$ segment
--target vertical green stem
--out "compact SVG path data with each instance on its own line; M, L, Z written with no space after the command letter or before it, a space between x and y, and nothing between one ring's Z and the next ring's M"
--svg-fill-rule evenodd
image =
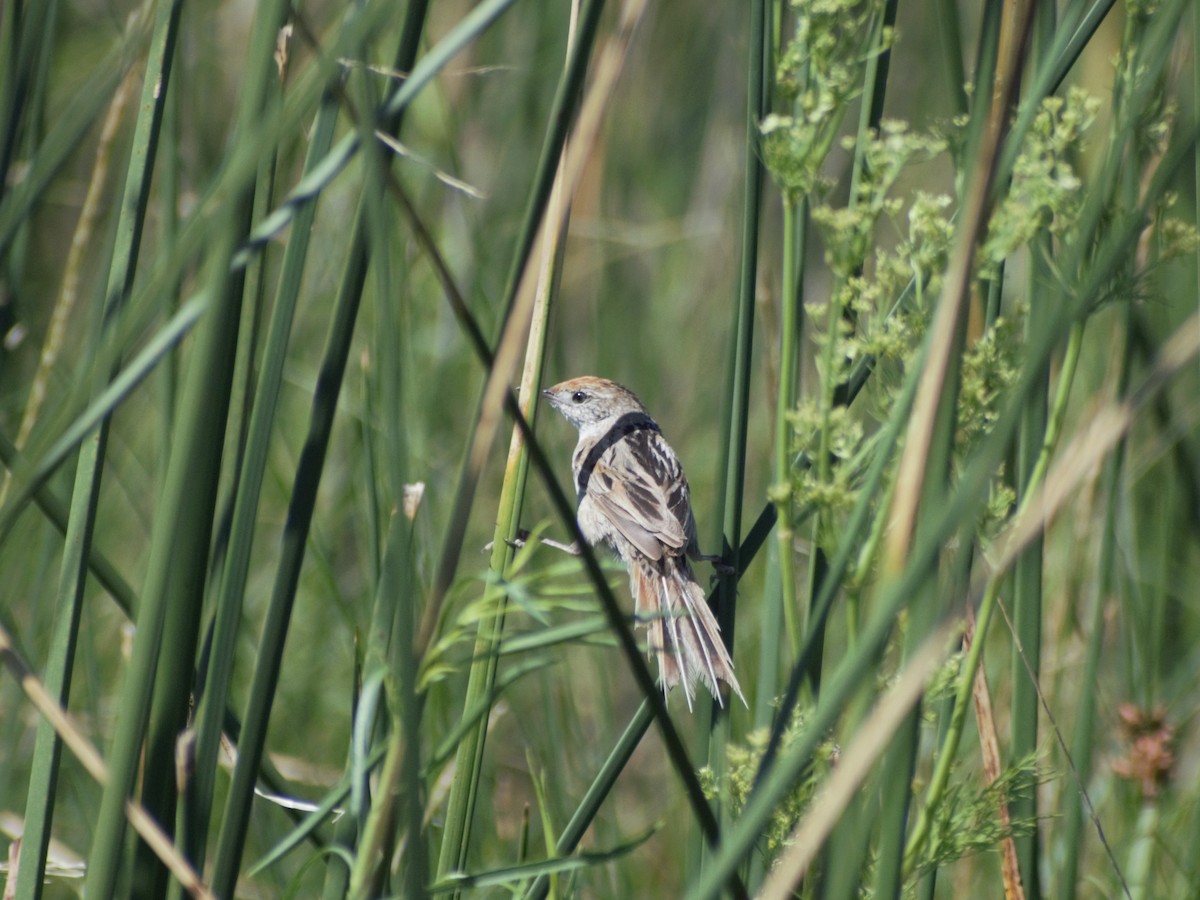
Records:
M568 49L567 60L557 90L530 198L511 265L506 295L510 307L514 304L520 276L533 249L534 239L550 198L582 85L582 79L595 42L603 0L590 0L581 12L579 30ZM456 755L455 781L451 787L437 869L439 877L466 866L489 717L485 714L459 745ZM507 542L517 534L523 502L528 459L519 431L514 430L499 501L490 568L501 575L511 562L512 552ZM471 710L490 695L496 678L497 650L503 622L502 615L486 618L480 623L463 709ZM530 344L527 349L522 401L525 415L532 420L536 407L532 394L540 380L548 305L544 300L537 305ZM487 596L501 611L506 600L503 590L489 586ZM546 266L541 296L548 294L554 270Z
M1043 535L1038 533L1016 564L1013 575L1013 621L1011 759L1015 761L1028 759L1037 752L1042 638ZM1035 384L1023 412L1016 443L1018 500L1022 505L1037 487L1034 480L1048 429L1050 364L1037 371ZM1032 827L1013 836L1023 887L1029 900L1037 900L1042 895L1039 866L1041 829L1037 821L1038 802L1036 776L1031 771L1016 782L1008 804L1013 821L1034 823ZM1032 300L1026 323L1027 333L1046 331L1049 320L1045 304L1037 301L1040 287L1049 276L1042 261L1049 250L1049 236L1043 235L1031 243L1025 295ZM1039 5L1044 14L1034 16L1033 56L1053 38L1053 8ZM1049 12L1052 18L1047 22L1044 12Z
M970 649L960 669L949 727L943 737L924 802L905 851L905 870L908 874L916 864L928 838L933 820L949 781L965 725L967 711L971 706L972 687L981 662L986 637L998 600L1003 578L1001 573L989 581L976 617L975 632ZM1018 517L1028 512L1028 499L1043 487L1046 474L1061 431L1082 345L1083 329L1082 322L1072 327L1044 437L1026 489L1023 493L1024 500L1014 516Z
M185 824L191 816L187 805L177 810L176 744L192 712L196 655L207 576L217 567L209 553L224 452L230 434L238 451L244 446L244 434L233 431L246 423L234 420L248 395L248 384L238 384L234 377L251 378L252 334L241 334L248 271L245 267L231 265L237 243L250 231L255 203L263 188L260 179L273 177L264 164L274 153L274 146L259 158L254 174L236 188L228 205L221 211L222 233L210 261L212 307L200 326L202 353L190 359L181 411L183 432L172 451L166 494L171 495L174 466L182 465L183 488L176 501L181 507L161 511L177 519L159 534L179 533L166 558L167 607L162 628L163 653L155 675L154 694L147 731L142 790L143 804L161 821L170 822L181 812ZM259 6L247 50L250 60L239 103L235 138L249 134L271 106L280 85L272 55L285 13L283 0L272 0ZM167 891L166 868L142 845L135 858L133 891L139 896L160 897Z
M251 411L247 444L235 497L228 551L217 592L213 642L207 679L199 701L194 780L189 789L190 821L187 848L197 866L203 862L217 771L217 759L234 662L242 602L248 573L259 499L282 378L287 346L316 206L311 203L299 211L284 253L254 400ZM322 104L310 143L307 165L323 157L331 141L336 120L336 107L328 100Z
M898 897L900 893L911 795L910 785L915 767L920 709L919 704L909 714L892 739L892 747L884 758L880 778L882 799L875 879L876 897ZM958 394L961 352L953 352L951 357L930 443L927 474L921 504L921 509L931 509L944 502L946 498ZM928 635L936 619L939 595L937 565L932 565L927 569L908 606L909 615L904 639L905 655L913 652ZM960 316L954 342L960 349L965 341L966 316ZM916 533L919 540L925 528L919 525ZM964 552L959 558L960 562L970 555Z
M746 449L746 431L748 414L754 303L758 261L759 222L763 180L763 169L758 148L759 125L766 112L767 70L766 0L753 0L750 6L749 53L747 84L746 160L738 289L733 318L733 343L728 387L730 415L724 439L724 482L719 508L722 525L722 554L731 570L736 570L740 542ZM726 643L732 647L736 577L731 571L720 579L716 613Z
M89 896L107 897L115 888L125 822L124 804L140 767L142 738L156 690L164 625L172 608L175 623L197 610L205 572L227 395L240 294L224 283L232 247L229 242L210 264L210 284L215 298L199 328L180 406L180 422L165 486L155 516L162 526L156 533L138 615L138 626L110 759L110 778L102 802L85 885ZM147 805L157 805L173 784L174 735L165 721L158 732L154 770L148 770L142 793ZM188 650L172 648L171 654L182 655ZM176 667L174 677L183 678ZM179 702L186 705L186 692Z
M396 831L395 822L404 825L403 896L417 898L426 896L429 863L423 831L423 792L420 774L421 756L420 724L422 700L417 688L418 664L414 639L418 618L416 604L402 601L395 604L395 621L391 659L394 678L395 708L387 754L351 873L349 897L366 899L386 893L391 837ZM377 592L381 597L412 598L419 595L412 541L412 520L402 511L393 516Z
M956 115L965 115L968 111L968 99L966 91L967 77L965 73L958 3L954 0L939 0L937 12L935 14L938 24L946 75L945 80L951 93L953 110Z
M1030 544L1016 565L1013 577L1013 613L1014 641L1012 663L1012 719L1011 752L1013 760L1025 759L1037 752L1041 639L1043 542L1040 533ZM1035 488L1032 477L1046 431L1048 407L1049 366L1042 369L1038 382L1024 409L1017 445L1017 480L1020 500L1023 504ZM1024 888L1031 899L1040 896L1038 868L1038 828L1014 837ZM1010 812L1015 822L1034 822L1037 814L1036 782L1031 772L1023 784L1016 785L1010 801ZM1027 321L1027 330L1039 330L1044 326L1043 305L1034 303ZM1031 254L1029 269L1030 296L1034 296L1041 268Z
M293 484L276 577L267 611L246 707L232 781L222 821L213 867L212 886L217 896L232 896L236 883L259 765L264 751L267 727L282 662L282 655L319 486L367 268L366 243L359 226L351 237L351 250L339 292L313 398L309 428Z
M145 77L118 225L109 272L104 321L109 322L126 299L135 271L166 92L170 79L180 6L177 2L160 7ZM81 446L62 562L58 594L59 608L51 654L45 678L46 687L63 707L67 706L110 419L105 418L95 436ZM42 891L62 743L48 722L39 722L28 795L22 861L16 888L20 897L39 897Z
M1115 585L1118 561L1116 557L1121 475L1124 468L1126 445L1123 441L1106 462L1102 480L1104 507L1099 555L1096 561L1096 579L1086 637L1086 648L1081 676L1082 685L1097 684L1106 635L1106 611ZM1085 834L1085 803L1073 784L1066 807L1062 832L1063 862L1056 875L1058 900L1073 900L1077 896L1079 857ZM1075 770L1084 787L1089 781L1096 742L1095 727L1097 693L1091 689L1080 692L1075 730L1071 743L1071 752ZM1132 309L1126 305L1120 332L1124 337L1115 395L1119 398L1126 396L1132 367L1132 347L1129 337L1131 326Z
M726 417L722 445L722 481L717 508L721 529L720 553L727 569L719 577L714 612L724 641L734 659L735 617L744 492L754 306L759 251L758 245L764 171L759 150L759 126L765 115L769 85L770 42L767 27L768 0L751 0L749 8L748 57L747 61L744 189L739 254L738 290L733 309L732 345L727 378ZM729 738L729 718L714 699L708 710L708 727L702 731L700 752L720 780L726 769L725 749ZM690 839L688 880L692 882L707 864L710 849L693 828ZM718 809L718 818L725 813Z
M805 237L807 198L799 202L785 192L783 207L783 265L780 292L781 299L779 384L776 400L773 492L776 511L776 539L768 559L768 582L761 614L761 646L754 720L759 727L770 722L772 700L777 690L780 629L782 624L793 662L800 653L802 627L796 588L794 510L792 495L793 464L790 414L797 400L800 344L799 337L802 320ZM761 861L751 860L751 881L761 879Z
M1133 835L1126 864L1127 880L1130 900L1145 900L1158 896L1153 889L1155 873L1153 863L1156 847L1161 841L1159 833L1161 821L1160 808L1156 800L1148 799L1141 804L1133 831Z
M793 659L800 651L801 625L798 619L791 492L792 464L791 430L789 416L796 402L799 343L800 312L803 306L804 237L807 201L797 202L785 197L783 225L783 263L781 297L780 372L776 411L774 478L778 516L776 535L780 585L779 600Z

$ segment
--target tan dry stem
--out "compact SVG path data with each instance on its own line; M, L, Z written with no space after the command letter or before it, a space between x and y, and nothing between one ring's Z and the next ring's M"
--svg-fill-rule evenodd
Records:
M879 699L830 777L821 787L813 798L807 814L787 838L788 847L771 873L759 895L760 900L789 900L852 798L856 795L876 762L892 745L892 737L921 697L928 683L946 657L947 649L958 630L957 623L947 622L933 632L917 650L889 690Z
M981 664L976 670L973 682L973 701L976 717L984 776L987 784L991 785L1000 777L1002 770L1002 760L992 704L985 669ZM997 813L1005 834L1001 842L1002 853L1001 866L1006 900L1024 900L1025 896L1020 872L1015 843L1010 833L1011 820L1006 798L999 798ZM968 651L975 637L975 618L973 611L969 608L963 639L964 654Z
M111 152L134 84L141 84L132 69L121 82L110 103L100 134L91 176L72 238L64 270L63 282L52 314L15 442L18 451L23 448L33 430L45 400L51 373L59 358L65 338L67 325L76 309L86 250L91 246L96 224L102 210L111 159ZM0 494L0 505L5 500L11 481L11 471L6 471Z
M947 372L953 356L961 351L961 323L970 295L969 289L976 244L986 225L990 208L988 200L1019 77L1020 65L1034 7L1026 0L1014 0L1006 4L996 88L966 199L954 250L943 281L943 288L931 330L929 355L918 389L897 478L897 487L890 515L888 540L884 554L884 571L893 578L903 570L912 541L938 409L942 401Z
M99 752L86 737L67 712L53 697L17 651L7 630L0 624L0 657L26 695L94 780L103 787L108 781L108 770ZM167 836L142 805L128 798L125 807L127 819L139 835L192 897L216 900L198 874L173 846L171 838Z

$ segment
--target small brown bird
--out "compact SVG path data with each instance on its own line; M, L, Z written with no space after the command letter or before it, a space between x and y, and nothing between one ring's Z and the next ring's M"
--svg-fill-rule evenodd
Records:
M577 520L584 538L593 545L603 542L611 546L629 569L636 616L647 624L650 650L657 658L664 691L681 681L690 710L696 681L702 681L721 703L718 681L725 681L739 698L746 703L703 588L693 574L688 559L713 561L717 558L700 554L687 482L678 458L636 396L630 390L609 380L588 376L565 381L541 393L580 432L572 463L578 502Z

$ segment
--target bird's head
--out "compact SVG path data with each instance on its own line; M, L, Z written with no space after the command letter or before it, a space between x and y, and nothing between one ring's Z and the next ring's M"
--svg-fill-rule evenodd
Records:
M584 376L562 382L542 391L543 397L574 426L581 432L591 430L628 413L645 413L645 408L633 393L621 385L606 379L590 376Z

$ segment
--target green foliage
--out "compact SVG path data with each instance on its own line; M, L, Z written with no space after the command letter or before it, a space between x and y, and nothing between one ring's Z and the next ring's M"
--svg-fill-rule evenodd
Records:
M914 868L915 877L931 873L956 861L978 853L998 850L1003 840L1020 835L1034 833L1037 823L1033 821L1005 821L998 813L999 808L1013 799L1015 792L1028 783L1037 770L1035 760L1023 760L1005 769L995 780L983 787L973 787L965 781L957 781L948 790L932 827L930 839Z
M995 277L1001 263L1040 234L1062 237L1075 226L1083 201L1084 182L1076 174L1073 161L1080 157L1084 136L1096 118L1100 102L1074 86L1062 97L1052 96L1043 100L1013 167L1012 182L992 217L980 254L980 273L985 278Z
M536 567L532 565L534 544L530 544L519 555L511 570L502 576L489 570L456 585L447 607L448 620L439 625L437 639L424 656L420 683L424 689L465 672L473 660L473 644L481 626L502 627L506 636L498 651L500 655L535 652L563 641L584 642L608 635L607 624L596 614L589 583L580 579L578 563L548 563L542 558ZM503 591L512 605L505 609L498 609L490 592L480 590L481 584ZM624 578L614 573L610 583L616 591ZM566 628L556 627L565 621L572 623Z
M1181 258L1185 259L1195 257L1200 251L1200 230L1195 223L1173 216L1166 212L1178 203L1178 195L1168 193L1157 210L1153 231L1156 240L1155 255L1159 265Z
M742 812L754 788L757 774L770 737L769 729L757 729L746 734L744 743L731 743L726 746L726 768L719 778L712 768L706 767L700 770L701 780L707 795L729 806L735 816ZM814 791L837 761L838 747L833 741L825 741L820 745L811 769L774 808L762 836L760 849L768 862L786 847L792 830L808 808ZM806 716L802 710L797 710L782 737L781 746L786 749L792 745L806 726Z
M988 435L998 419L1006 399L1020 372L1022 337L1026 312L1019 305L1011 315L998 317L978 340L971 346L964 358L957 423L956 443L964 455L979 441Z
M886 32L878 42L875 37L883 9L883 0L796 0L791 4L796 28L777 64L775 83L790 112L769 114L761 123L763 159L775 182L792 201L811 192L817 184L825 158L837 136L841 121L851 101L861 93L863 73L870 54L883 52L892 36Z
M876 227L882 216L897 218L904 208L904 201L891 194L904 169L915 162L931 159L946 150L945 141L936 137L912 133L906 123L896 120L883 120L879 134L869 133L862 142L847 138L843 148L858 151L859 174L846 207L835 209L825 205L816 206L811 213L826 245L825 261L833 273L841 279L849 279L862 268L874 243ZM922 222L921 238L931 237Z
M798 453L816 445L818 436L823 430L829 442L830 453L845 465L837 466L833 481L823 481L811 467L800 467L793 483L784 487L784 493L772 493L769 499L775 500L783 496L790 496L796 508L811 511L821 510L833 513L845 513L852 507L857 496L856 483L860 474L848 461L860 448L863 433L861 423L845 409L834 410L827 422L815 404L807 402L800 405L789 417L788 423L792 431L794 445Z
M849 636L844 652L862 649L855 641L863 603L878 602L890 586L878 561L888 536L891 493L863 492L871 470L896 480L903 443L880 439L919 365L936 304L962 302L966 336L953 376L940 389L954 411L948 444L952 484L976 463L978 491L968 508L970 528L956 533L943 572L930 589L942 597L961 588L949 577L950 562L977 557L985 568L1018 508L1017 499L1042 485L1017 483L1030 472L1042 479L1068 411L1080 326L1072 331L1036 467L1032 458L1010 473L1005 458L1023 407L1037 402L1028 392L1056 372L1029 338L1057 320L1059 329L1109 301L1128 304L1147 294L1146 275L1194 246L1193 225L1166 212L1179 201L1168 190L1156 195L1145 192L1154 165L1181 139L1170 79L1140 45L1153 18L1136 9L1126 34L1127 49L1117 56L1118 122L1113 109L1078 86L1033 99L1026 123L1010 139L962 295L947 297L944 274L951 268L956 248L955 220L962 214L963 174L956 179L957 196L929 190L922 165L951 158L968 164L969 135L982 133L979 124L961 118L923 133L908 121L884 119L874 129L863 118L855 135L842 138L840 148L853 154L847 190L829 177L838 146L822 128L838 128L863 79L847 70L870 55L844 44L838 65L822 62L821 49L835 43L823 33L825 5L802 4L797 16L799 34L815 29L814 49L789 47L776 83L781 110L764 121L764 161L783 194L784 205L811 198L811 218L823 246L827 282L816 295L805 295L805 353L814 378L786 419L792 456L791 479L771 485L767 498L778 504L792 532L812 516L821 524L811 534L824 559L857 559L854 566L813 577L811 593L829 593L818 577L837 578L848 599L844 626L819 626ZM1014 763L994 786L981 790L941 773L928 798L919 860L905 860L905 892L916 891L916 882L1011 836L1026 845L1044 826L1031 817L1003 827L995 809L1001 801L1036 809L1030 787L1031 763ZM1152 220L1155 252L1136 263L1097 249L1107 236ZM931 724L939 724L941 752L951 764L965 726L965 716L942 719L935 702L923 707ZM866 369L868 403L836 400ZM975 669L943 670L946 690L963 692ZM1065 576L1048 558L1037 575L1043 592ZM1097 160L1143 160L1141 175L1121 170L1118 163L1099 174ZM765 819L772 835L779 810L794 807L792 794ZM906 608L897 615L896 633L915 628ZM841 886L854 882L844 876L818 876L820 884ZM890 667L876 674L876 692L893 682ZM879 869L862 863L862 887L876 879ZM1018 714L1037 722L1039 710L1023 707ZM735 808L743 808L735 783L729 790ZM981 456L992 459L990 472L977 467ZM852 802L861 817L871 800ZM803 787L810 775L797 756ZM825 639L825 659L839 652ZM926 701L938 696L936 684L926 690ZM814 735L800 745L811 755ZM986 585L993 602L999 583ZM964 534L974 534L973 543L961 546ZM1020 665L1011 678L1029 676ZM1093 126L1107 120L1107 135ZM895 785L879 788L895 798Z

